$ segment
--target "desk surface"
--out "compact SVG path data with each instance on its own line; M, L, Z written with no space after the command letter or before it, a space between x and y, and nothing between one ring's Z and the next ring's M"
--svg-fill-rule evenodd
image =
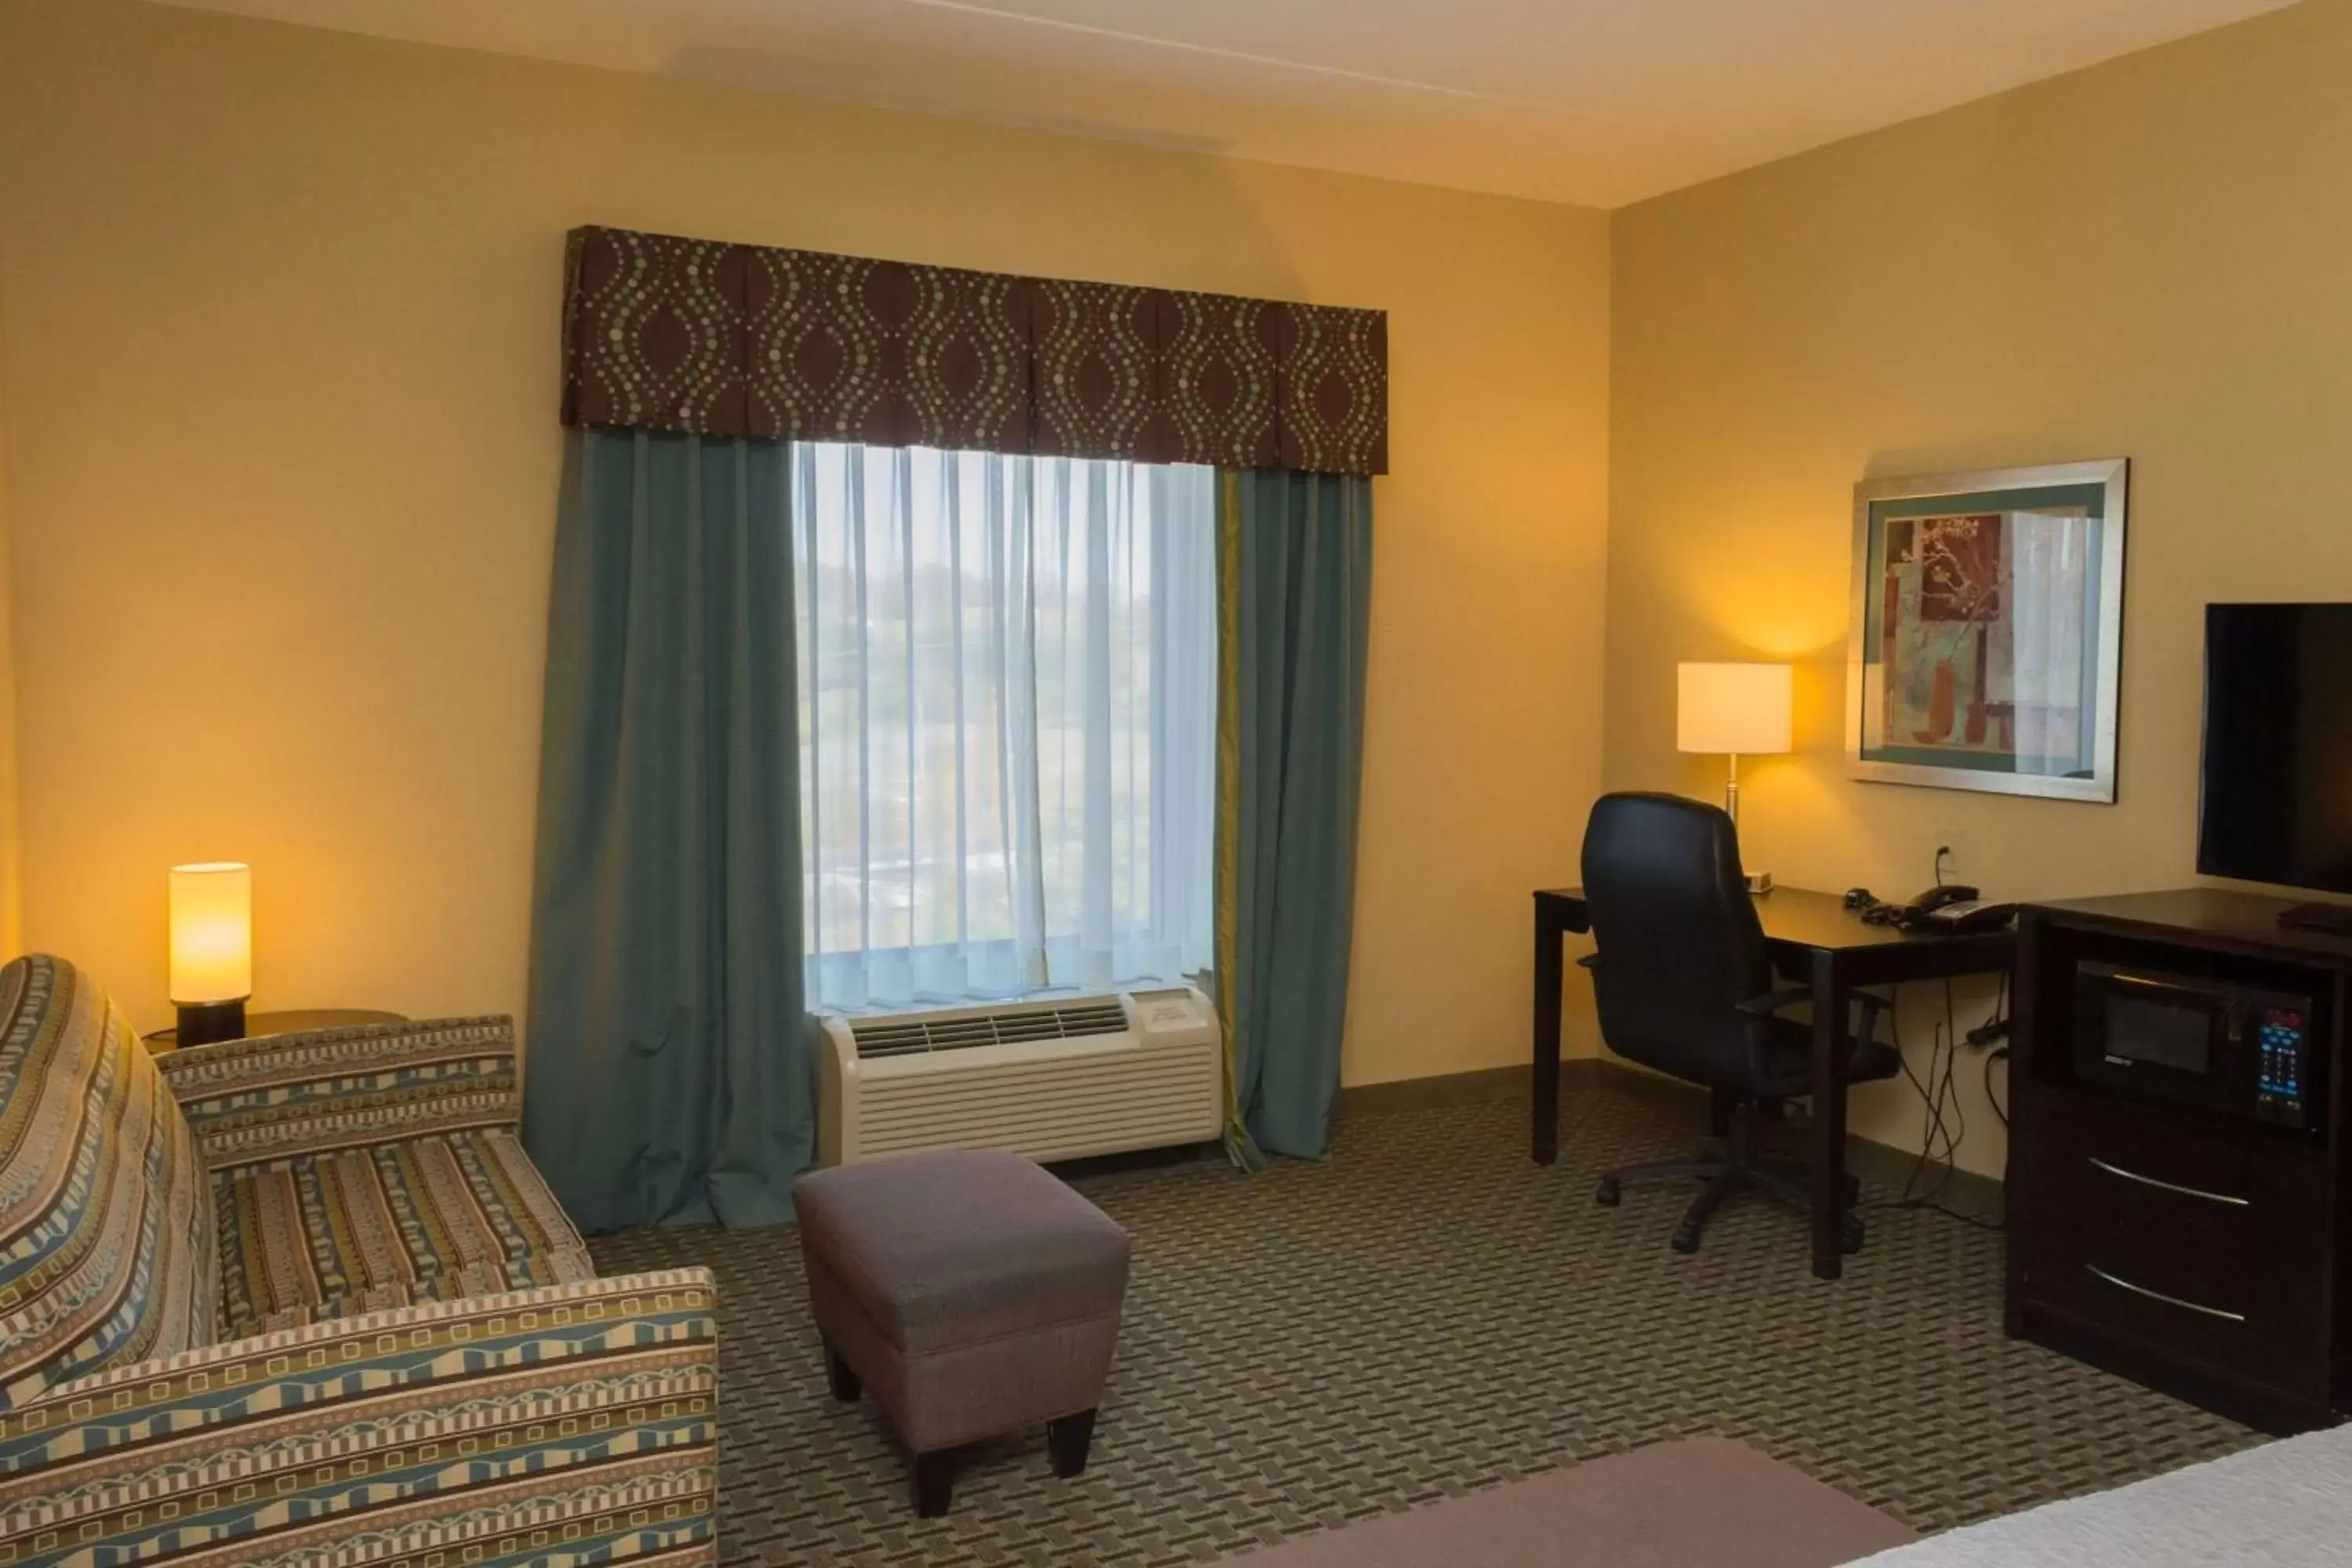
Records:
M1843 895L1783 886L1754 899L1767 942L1783 947L1831 952L1912 947L1939 947L1957 942L1979 942L1988 937L2005 944L2012 939L2008 930L1957 937L1927 932L1908 932L1895 927L1864 923L1858 912L1843 908ZM1587 930L1583 896L1580 888L1539 890L1537 898L1561 901L1565 925L1571 931Z

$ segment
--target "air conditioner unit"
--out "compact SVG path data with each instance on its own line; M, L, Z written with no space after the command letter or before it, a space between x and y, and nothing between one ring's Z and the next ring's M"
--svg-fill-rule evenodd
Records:
M1184 987L968 1008L824 1018L819 1118L819 1160L827 1166L929 1148L1007 1149L1044 1162L1213 1140L1223 1125L1223 1048L1219 1018L1200 990Z

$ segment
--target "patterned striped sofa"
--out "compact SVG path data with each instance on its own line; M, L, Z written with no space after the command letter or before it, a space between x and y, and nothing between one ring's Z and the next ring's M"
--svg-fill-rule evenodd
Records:
M68 963L37 955L0 967L0 1564L403 1564L708 1563L714 1561L717 1372L712 1278L699 1269L598 1279L582 1241L516 1141L519 1083L509 1020L457 1019L222 1043L152 1058L117 1007Z

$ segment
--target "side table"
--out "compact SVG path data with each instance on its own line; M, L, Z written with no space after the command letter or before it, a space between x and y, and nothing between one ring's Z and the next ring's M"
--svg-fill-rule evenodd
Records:
M407 1021L405 1015L388 1011L359 1009L316 1009L250 1013L247 1016L247 1038L282 1034L312 1032L326 1029ZM177 1049L177 1028L156 1031L142 1037L152 1054Z

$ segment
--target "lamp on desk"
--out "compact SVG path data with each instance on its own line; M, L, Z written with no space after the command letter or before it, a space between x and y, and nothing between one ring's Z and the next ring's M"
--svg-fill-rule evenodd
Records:
M1791 751L1792 670L1785 663L1685 663L1678 665L1677 746L1682 752L1727 755L1729 763L1725 807L1736 825L1738 815L1738 756L1781 753ZM1750 870L1747 877L1751 892L1768 892L1772 885L1769 872Z

